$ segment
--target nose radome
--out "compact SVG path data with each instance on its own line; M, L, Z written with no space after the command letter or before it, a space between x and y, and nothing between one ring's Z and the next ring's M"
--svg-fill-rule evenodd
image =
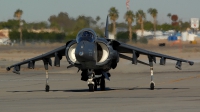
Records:
M75 53L76 59L80 62L84 62L95 61L96 63L96 58L95 49L96 51L95 47L96 49L95 44L94 42L82 41L78 43L76 47Z

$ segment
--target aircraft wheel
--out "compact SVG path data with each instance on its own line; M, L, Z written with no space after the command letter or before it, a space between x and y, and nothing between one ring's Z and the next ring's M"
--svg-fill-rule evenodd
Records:
M105 81L104 76L102 79L101 77L100 88L103 92L105 89Z
M154 90L155 84L153 83L150 84L150 89L153 90Z
M46 85L45 90L47 92L49 92L50 86L48 85Z
M88 84L89 90L90 92L94 92L94 85L92 84Z
M95 80L94 83L94 91L97 91L97 85L98 87L97 83L97 80Z

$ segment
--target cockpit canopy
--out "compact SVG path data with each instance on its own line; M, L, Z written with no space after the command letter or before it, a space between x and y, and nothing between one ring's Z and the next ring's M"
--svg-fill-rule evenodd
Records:
M77 35L76 39L77 43L82 42L80 41L85 41L94 42L96 40L97 36L95 32L93 32L95 31L89 28L84 28L86 29L83 29L80 31L79 32Z

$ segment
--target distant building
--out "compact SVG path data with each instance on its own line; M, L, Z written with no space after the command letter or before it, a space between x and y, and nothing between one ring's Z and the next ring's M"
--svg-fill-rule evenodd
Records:
M11 30L7 29L0 29L1 36L5 35L4 36L8 38L9 38L9 31ZM3 34L4 35L2 35L2 34Z
M121 32L127 32L128 31L127 28L119 27L116 28L116 33Z
M7 38L7 36L5 36L1 31L0 34L0 39L5 38Z
M4 34L5 33L0 32L0 45L8 45L10 42L8 35L7 33ZM6 34L7 34L6 36L5 34Z
M115 36L111 33L109 33L109 39L115 39Z
M50 33L53 32L60 33L62 31L51 29L41 29L35 30L37 29L32 29L27 31L37 33L46 32Z

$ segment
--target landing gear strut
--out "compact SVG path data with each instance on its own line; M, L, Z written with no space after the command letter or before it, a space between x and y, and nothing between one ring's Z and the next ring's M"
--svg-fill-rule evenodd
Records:
M155 84L153 80L153 67L150 67L151 75L151 76L150 89L153 90L154 90Z
M90 92L94 92L94 86L95 84L94 79L95 75L93 70L88 70L88 80L87 81L89 89Z
M94 92L94 84L88 84L89 90L90 92Z
M51 59L43 59L44 65L44 67L46 71L46 84L45 91L48 92L49 92L50 88L49 83L48 85L49 80L48 82L49 78L48 73L48 64L52 66L51 63Z

